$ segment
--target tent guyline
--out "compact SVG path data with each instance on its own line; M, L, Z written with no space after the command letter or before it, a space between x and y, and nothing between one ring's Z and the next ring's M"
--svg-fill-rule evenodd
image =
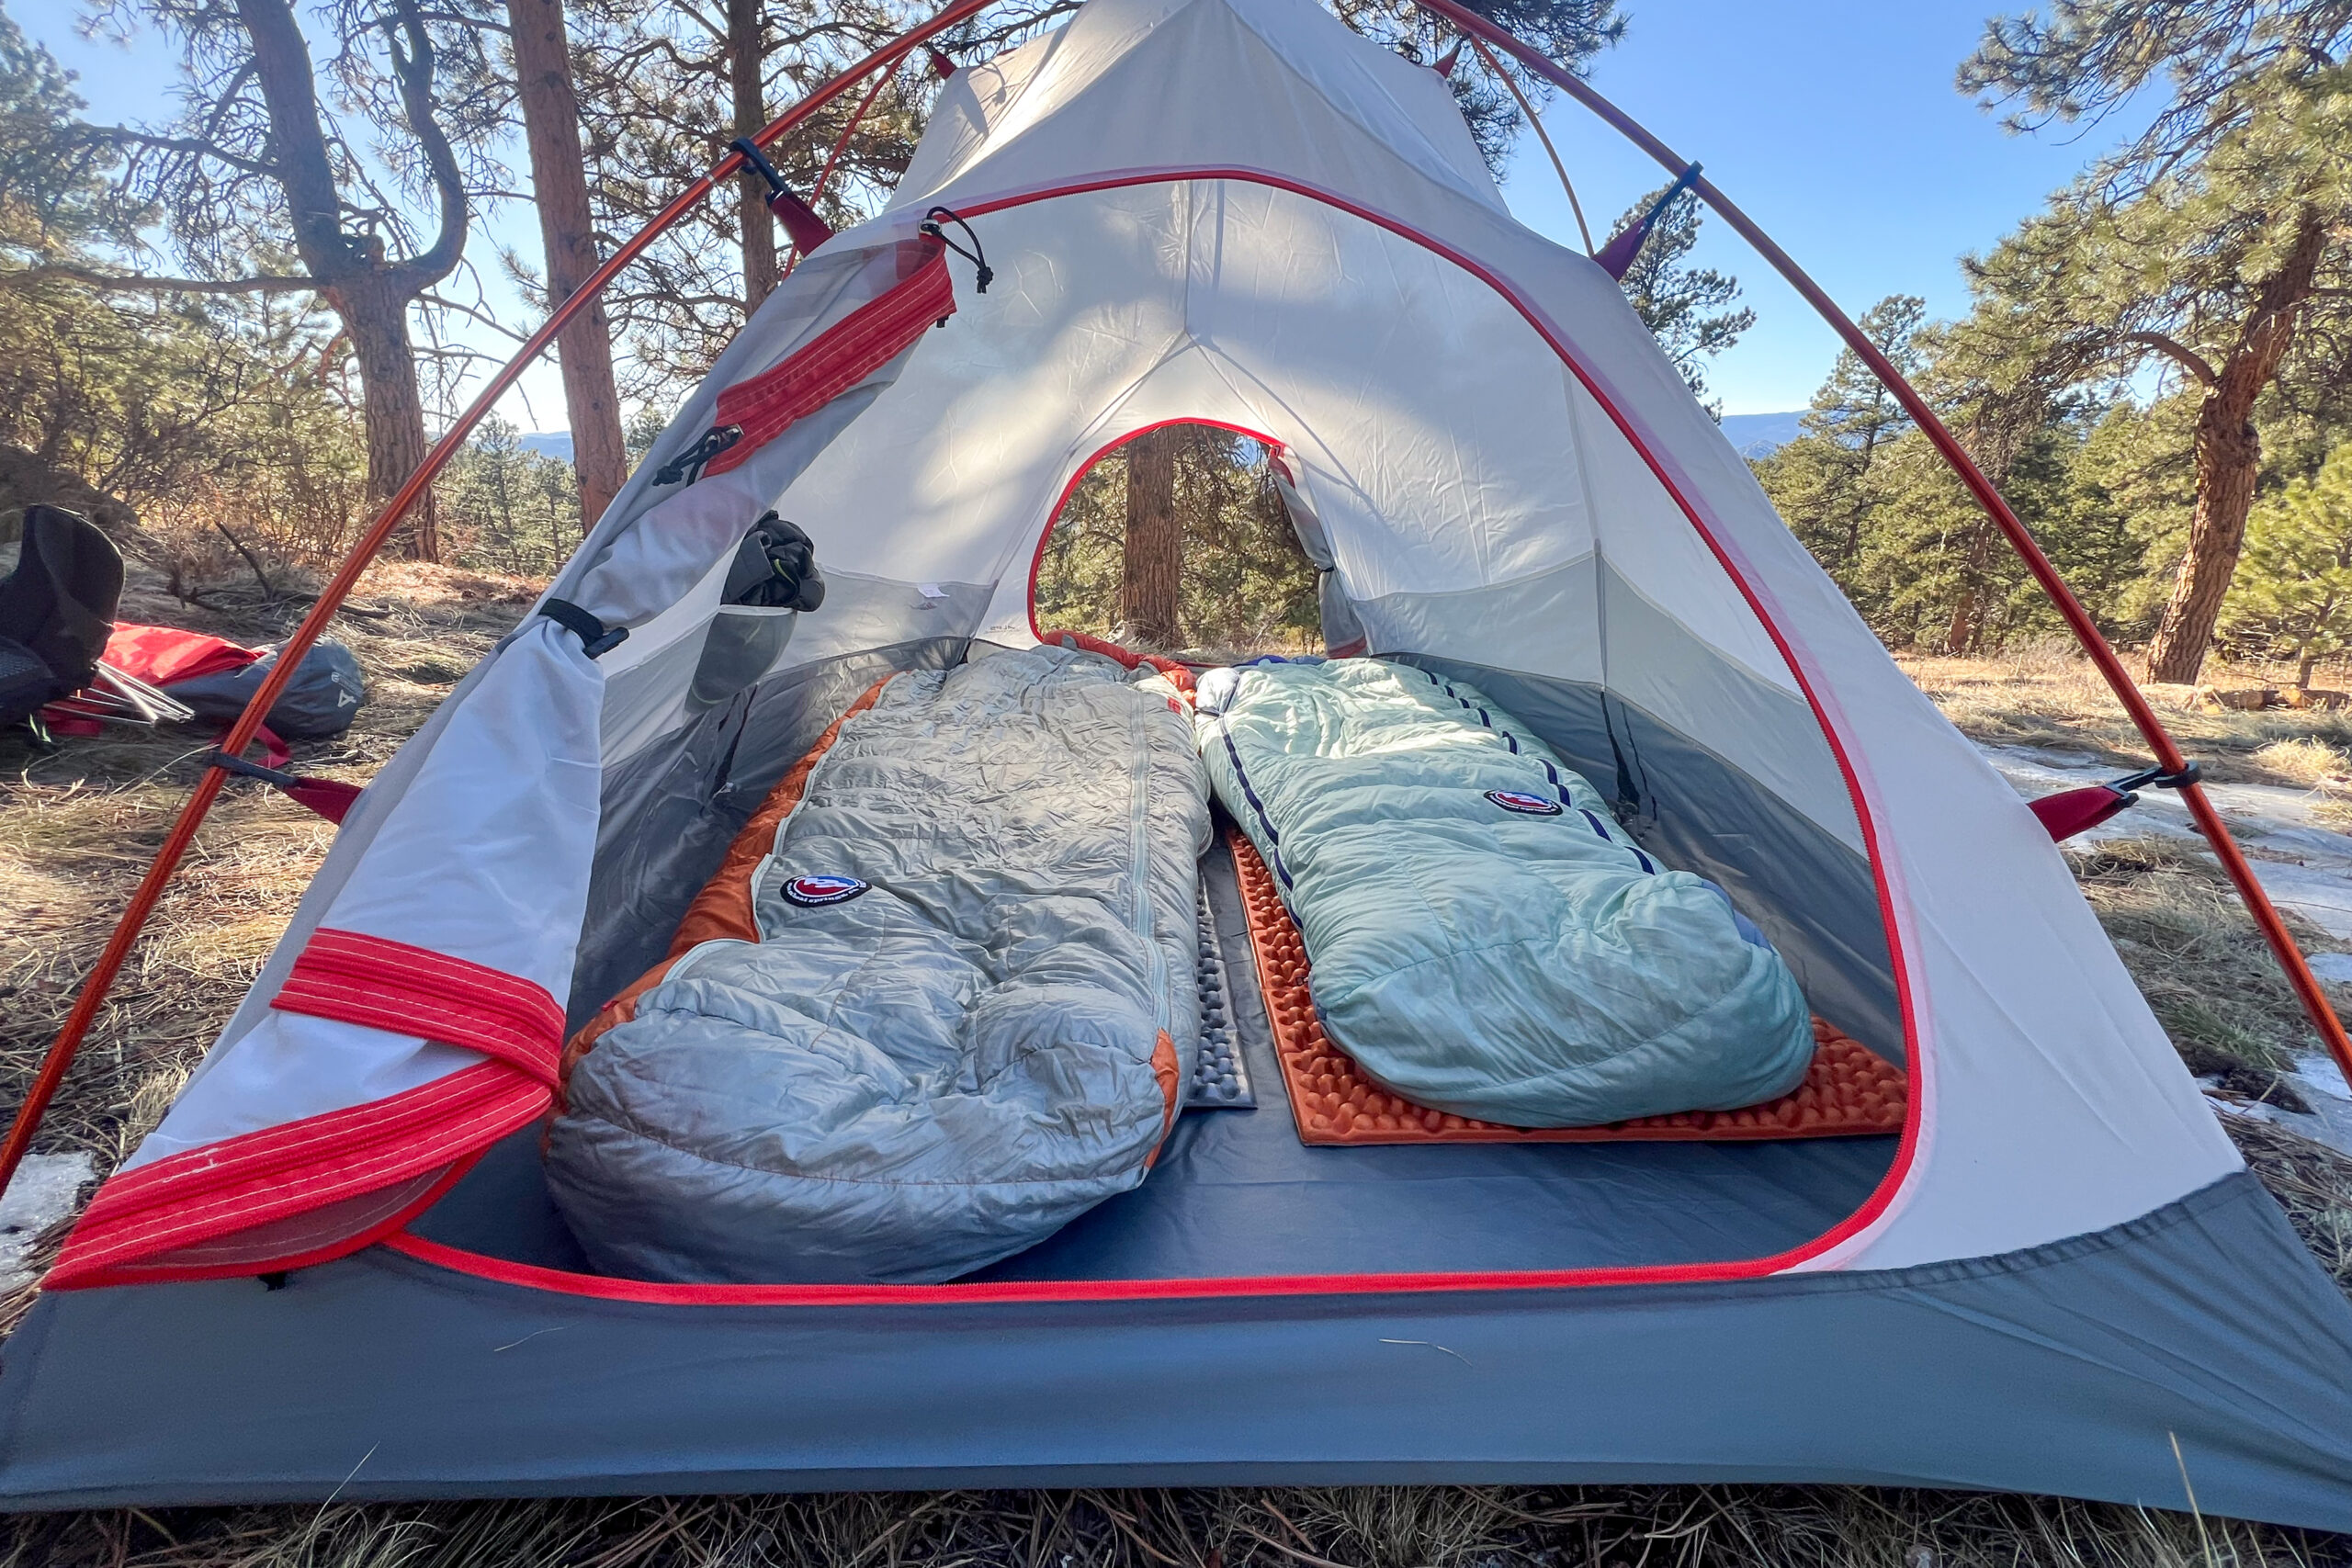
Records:
M769 205L803 254L831 236L831 227L786 187L763 151L879 69L886 73L911 52L995 1L956 0L932 17L889 41L822 85L752 137L738 139L726 155L605 259L492 377L365 530L283 649L276 667L227 732L120 918L46 1056L0 1150L0 1190L5 1190L140 935L230 775L224 761L247 747L300 662L399 523L523 372L620 272L724 181L749 167L770 185ZM1678 177L1668 199L1687 185L1787 279L1897 400L1996 524L2055 606L2149 744L2158 766L2151 782L2176 788L2257 925L2348 1085L2352 1087L2352 1043L2282 920L2173 739L2039 545L1926 400L1860 329L1778 244L1687 161L1566 68L1457 0L1416 0L1468 39L1504 51L1589 108ZM705 465L723 447L700 454Z

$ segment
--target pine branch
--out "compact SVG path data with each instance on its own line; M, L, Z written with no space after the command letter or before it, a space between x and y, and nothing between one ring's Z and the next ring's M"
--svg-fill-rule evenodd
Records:
M2164 333L2148 331L2134 331L2119 334L2118 342L2134 343L2154 348L2192 373L2208 389L2218 386L2219 376L2207 360L2194 351Z
M0 286L15 286L51 279L74 281L110 291L231 295L320 291L319 280L305 276L271 276L225 279L206 279L107 274L72 265L53 264L0 272Z

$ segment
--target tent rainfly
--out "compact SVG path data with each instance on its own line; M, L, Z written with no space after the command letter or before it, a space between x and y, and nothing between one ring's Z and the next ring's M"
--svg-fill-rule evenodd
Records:
M0 1503L16 1508L300 1499L1035 1484L1649 1481L1843 1482L2068 1493L2286 1522L2352 1529L2352 1312L2245 1167L2081 898L2042 825L1915 688L1791 533L1601 268L1512 220L1440 76L1357 37L1308 0L1092 0L1059 30L952 74L890 207L810 252L735 340L548 593L364 792L260 979L164 1121L93 1200L0 1371ZM1180 420L1224 423L1274 448L1370 651L1476 682L1606 788L1636 835L1753 909L1821 1016L1908 1072L1908 1124L1899 1138L1461 1150L1299 1148L1277 1113L1183 1116L1150 1179L1011 1262L948 1285L673 1285L594 1274L548 1199L537 1147L563 1035L647 966L767 787L879 676L1035 643L1035 569L1059 499L1095 457L1139 432ZM773 508L813 537L831 591L778 654L728 627L719 592L737 540ZM94 978L6 1156L11 1160L223 774L209 773ZM1679 173L1684 164L1554 64L1450 0L1427 6L1595 105ZM961 0L768 128L763 143L981 6ZM2308 997L2318 993L2193 783L2186 793ZM2074 617L2071 599L1926 408L1894 380ZM986 251L990 286L922 225L944 207ZM304 627L313 637L424 474L378 523ZM1696 186L1851 334L1852 327L1702 179ZM2123 682L2166 772L2184 761ZM521 359L435 451L445 459ZM664 217L743 166L734 154Z

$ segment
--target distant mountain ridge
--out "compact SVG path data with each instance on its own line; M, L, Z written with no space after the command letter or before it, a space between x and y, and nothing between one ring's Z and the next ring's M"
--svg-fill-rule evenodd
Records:
M1801 434L1801 423L1808 410L1790 412L1724 415L1720 422L1722 430L1743 457L1761 458Z
M572 461L574 455L572 437L568 430L521 434L516 443L523 450L549 457L567 462Z

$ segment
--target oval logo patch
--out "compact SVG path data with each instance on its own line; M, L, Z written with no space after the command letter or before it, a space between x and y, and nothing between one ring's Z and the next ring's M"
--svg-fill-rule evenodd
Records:
M1557 816L1562 814L1563 807L1559 802L1529 793L1505 790L1485 791L1485 798L1509 811L1527 815Z
M858 897L869 890L870 884L856 878L839 875L806 875L790 878L784 883L782 892L787 901L799 907L817 907L843 903Z

